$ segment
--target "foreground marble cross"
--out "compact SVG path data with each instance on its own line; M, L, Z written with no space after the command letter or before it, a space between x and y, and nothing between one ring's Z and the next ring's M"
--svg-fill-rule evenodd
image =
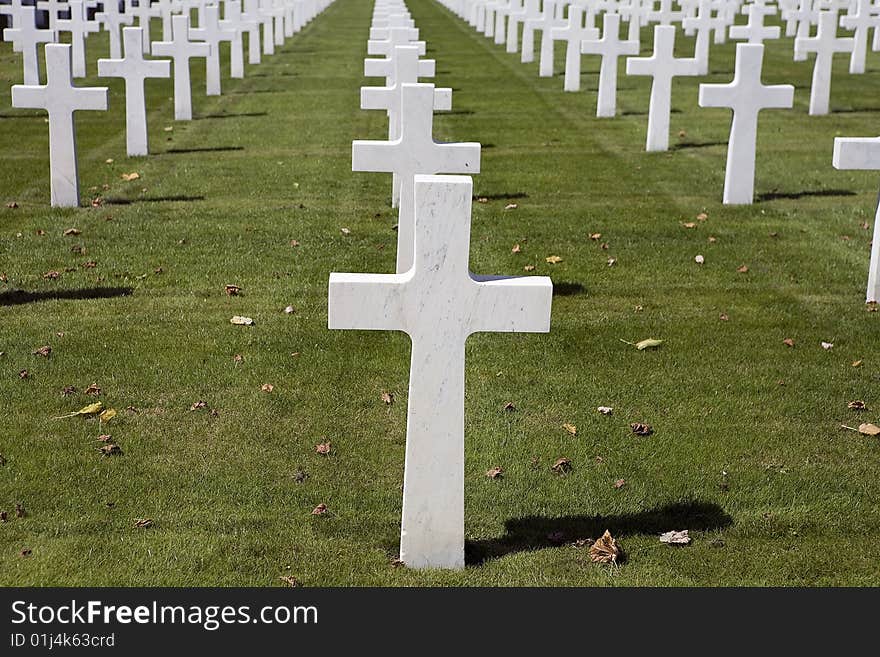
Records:
M834 138L833 165L836 169L853 170L880 170L880 137L875 138ZM875 216L866 299L868 303L880 302L880 205L877 206Z
M605 14L603 20L602 39L585 40L581 42L581 53L586 54L597 54L601 56L601 60L597 106L597 117L614 117L616 113L616 103L618 60L620 56L638 54L639 46L638 42L628 40L624 41L619 39L619 30L620 16L616 14Z
M700 62L695 58L674 58L674 47L676 28L671 25L659 25L654 27L654 50L651 57L641 58L628 58L626 64L627 75L650 75L653 79L649 109L646 151L664 151L668 150L672 82L672 78L678 76L695 76L700 74Z
M413 180L419 174L458 173L480 173L480 143L456 143L446 144L435 142L432 137L435 90L433 84L403 84L401 93L399 137L392 141L375 141L355 140L352 146L352 171L389 172L397 174L400 184L399 209L397 235L398 240L396 272L401 273L406 272L412 267L414 255L414 219Z
M98 59L98 74L102 77L122 77L125 81L126 113L126 132L127 154L131 156L143 156L148 154L148 139L144 82L146 78L168 78L171 74L169 60L144 60L142 52L143 35L141 27L126 27L123 31L125 57L121 59Z
M820 12L817 34L813 37L796 39L795 49L804 54L812 52L816 54L812 79L809 111L809 115L827 115L829 110L833 57L835 53L852 52L855 46L854 38L837 38L838 19L837 10Z
M13 49L21 52L23 59L23 80L25 85L40 85L40 72L38 50L40 43L52 43L55 39L54 31L47 29L36 29L35 8L24 5L16 15L15 21L15 27L3 29L3 39L12 42Z
M511 278L473 275L468 270L472 192L472 179L464 176L417 176L415 180L415 261L409 272L394 274L331 274L329 284L328 325L329 329L402 330L412 339L400 555L402 562L413 568L464 568L464 372L465 342L470 334L478 332L549 332L553 283L546 277Z
M108 89L104 87L80 88L73 86L72 73L71 46L67 44L47 44L45 48L47 83L41 86L23 85L14 85L11 90L13 107L45 109L48 113L51 193L51 205L55 207L77 207L79 203L78 177L74 112L78 110L108 110Z
M725 107L734 110L729 139L723 199L723 204L749 204L753 203L758 114L762 109L775 108L792 108L794 87L790 85L764 85L761 81L764 48L763 44L738 44L736 49L735 72L733 81L728 84L701 84L699 88L699 106L704 107Z
M189 41L189 15L178 15L173 17L172 25L173 31L173 40L169 42L153 42L153 54L160 56L170 56L173 60L174 90L174 107L176 120L192 120L191 86L189 60L194 57L207 57L211 52L211 46L206 43Z

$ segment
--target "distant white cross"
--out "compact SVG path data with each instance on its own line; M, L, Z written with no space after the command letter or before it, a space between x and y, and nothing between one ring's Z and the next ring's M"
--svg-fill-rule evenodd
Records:
M268 55L274 54L275 42L273 29L276 13L273 0L258 0L259 10L263 18L263 32L262 36L263 50L263 54Z
M388 57L380 58L364 58L364 77L385 77L385 87L390 87L394 86L397 67L396 56L397 49L395 48L394 52ZM430 78L435 76L436 64L435 60L429 59L419 59L418 63L417 78Z
M412 340L400 556L405 565L415 568L464 568L464 379L465 341L475 332L549 332L553 284L548 277L513 278L474 276L468 269L472 195L472 180L464 176L418 176L415 180L415 257L412 269L402 274L330 274L327 324L330 329L401 330L408 334Z
M265 18L261 13L259 9L259 0L244 0L244 11L242 14L242 21L245 26L245 31L248 35L248 60L251 65L261 63L261 53L260 26L265 22Z
M235 31L221 27L219 16L219 5L207 5L204 11L204 23L197 28L190 28L189 33L191 39L208 43L211 48L210 53L206 58L206 95L212 96L221 95L221 64L220 60L221 48L220 44L224 41L231 42L235 36Z
M172 16L183 11L183 3L179 0L155 0L154 7L158 10L162 23L162 33L164 41L170 41L172 38L173 25L172 27Z
M121 59L98 59L98 75L102 77L119 77L125 79L126 117L126 139L128 156L143 156L148 154L148 136L144 84L145 78L167 78L171 76L170 60L144 60L142 52L143 35L141 27L125 27L123 31L125 57Z
M754 3L743 6L741 12L748 15L748 21L746 25L732 25L729 29L730 38L736 40L746 40L750 44L759 44L768 39L779 39L781 31L779 26L764 26L764 17L775 15L778 7L766 4L761 0Z
M853 170L880 170L880 137L874 138L838 138L834 139L833 166L838 169ZM867 303L880 302L880 205L877 206L875 216L866 299Z
M564 91L577 92L580 88L581 66L581 41L588 39L599 39L599 29L584 25L584 8L574 5L569 5L567 23L562 27L552 28L550 32L552 41L566 41L566 49L564 87Z
M36 8L42 11L46 11L48 16L48 28L57 36L58 31L57 22L60 18L60 14L68 10L68 4L66 0L38 0L36 3Z
M506 52L511 54L518 52L520 24L524 24L528 20L534 20L540 17L540 5L539 0L524 0L520 7L512 9L509 15L507 24L506 45Z
M13 49L22 52L23 64L23 80L25 85L35 86L40 84L40 71L38 53L39 43L52 43L55 39L55 33L48 29L36 29L36 23L35 8L31 6L24 6L16 15L15 27L3 29L3 40L12 41Z
M669 25L673 23L679 23L684 19L683 11L672 11L672 0L657 0L659 3L659 10L649 9L647 17L649 23L658 23L661 25Z
M144 37L143 50L143 54L150 54L151 38L150 25L152 17L162 15L158 7L152 7L149 0L125 0L126 13L131 14L138 19L138 24L143 30L143 39ZM136 6L133 2L137 2Z
M459 173L478 173L480 165L480 143L456 143L446 144L435 142L432 135L433 126L434 84L402 84L400 99L400 120L399 137L389 141L354 141L352 147L352 171L390 172L397 174L400 181L399 215L397 232L398 242L396 272L401 273L410 269L413 261L414 220L413 182L414 176L420 174Z
M877 29L880 25L879 8L870 0L856 0L855 9L840 19L840 25L847 30L853 31L854 45L850 59L849 72L853 74L861 74L865 72L865 63L867 51L868 34L870 29Z
M73 77L83 77L87 76L86 67L86 39L89 33L100 31L100 25L96 22L87 20L83 0L69 0L70 19L60 19L55 22L58 32L69 32L71 37L73 64Z
M132 25L135 17L130 14L120 12L117 0L105 0L103 3L103 11L95 14L95 20L101 24L109 36L110 56L111 59L119 59L122 55L120 30L123 25Z
M203 42L194 42L189 40L189 15L178 15L173 17L173 40L169 42L153 42L153 53L158 56L167 56L173 58L175 120L192 120L191 88L189 59L196 57L207 57L211 52L211 46Z
M855 44L854 38L837 38L838 16L836 10L821 12L816 36L807 38L797 38L795 48L804 54L815 52L816 54L812 79L809 111L809 115L826 115L829 110L833 57L834 53L852 52Z
M369 55L380 55L388 57L396 46L417 46L419 55L425 55L426 49L426 45L424 41L412 41L410 38L411 32L411 28L390 28L388 38L379 40L368 40L367 46Z
M249 24L242 18L241 4L240 0L224 0L224 18L219 21L220 29L233 34L230 44L230 78L239 79L244 77L244 53L243 34L257 27L257 23Z
M595 54L601 56L601 62L597 106L597 117L614 117L616 113L616 104L618 57L626 55L638 55L639 43L632 41L622 41L619 37L619 30L620 16L616 14L605 14L603 20L602 39L584 40L581 44L581 53L586 54Z
M699 75L706 75L709 71L709 55L711 30L716 29L711 0L699 0L696 15L684 19L683 28L693 30L696 34L694 57L699 65Z
M761 81L764 48L763 44L741 44L737 43L734 80L728 84L701 84L699 90L699 106L704 107L723 107L733 109L733 114L728 149L723 200L724 204L749 204L753 203L758 114L764 108L792 108L794 89L792 85L764 85Z
M12 85L12 107L45 109L48 114L51 193L51 205L57 207L77 207L79 203L78 177L74 112L78 110L106 110L108 106L108 88L80 88L73 85L72 73L71 46L67 44L47 44L45 48L47 85Z
M544 0L541 18L528 20L524 23L521 61L528 64L534 60L534 31L542 31L540 48L539 71L539 77L553 77L553 41L549 32L556 27L563 27L565 22L555 17L555 12L557 5L556 0Z
M641 58L629 58L626 63L626 71L628 75L649 75L653 77L649 110L646 151L664 151L668 150L672 82L672 78L678 76L695 76L700 74L699 62L694 58L674 58L674 47L676 28L671 25L657 25L654 29L654 50L651 57Z

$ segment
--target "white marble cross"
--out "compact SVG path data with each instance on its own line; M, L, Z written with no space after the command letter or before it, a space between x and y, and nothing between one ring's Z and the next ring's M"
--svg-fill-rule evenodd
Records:
M57 19L56 24L57 32L69 32L71 36L73 69L73 77L83 77L87 76L86 67L86 39L89 33L100 31L100 25L96 22L87 20L83 0L69 0L70 19Z
M668 150L672 78L678 76L695 76L700 74L700 64L696 58L674 58L674 47L676 28L671 25L657 25L654 29L654 50L651 57L626 59L626 71L628 75L649 75L653 77L649 109L646 151L664 151Z
M13 85L11 91L13 107L45 109L48 113L51 193L51 205L57 207L78 207L79 199L74 112L78 110L108 110L108 89L103 87L81 88L73 86L72 71L71 46L67 44L47 44L45 48L47 85Z
M110 59L120 59L122 55L120 32L121 27L125 25L132 25L134 20L134 16L130 14L120 12L117 0L104 0L102 12L96 13L95 20L101 24L109 36Z
M586 54L596 54L601 56L601 64L598 90L597 111L597 117L614 117L616 113L616 104L618 57L625 55L638 55L639 46L637 42L620 40L619 35L620 16L616 14L604 14L603 19L602 39L585 40L581 42L581 53Z
M16 15L15 27L3 29L3 39L12 42L13 49L21 52L23 60L23 84L32 86L40 84L40 71L38 53L39 43L52 43L55 39L54 31L47 29L36 29L35 7L25 6Z
M412 568L464 568L464 377L465 341L474 332L549 332L553 285L548 277L511 278L473 275L468 269L472 195L472 180L464 176L418 176L415 180L415 260L411 270L396 274L330 274L328 302L328 328L335 329L400 330L408 334L412 340L400 554L401 561Z
M244 78L244 53L243 34L257 27L256 24L247 24L242 17L241 0L224 0L224 18L218 22L221 29L233 34L230 44L230 78L239 79Z
M778 7L767 4L762 0L743 6L741 12L748 15L748 21L746 25L732 25L729 29L730 38L736 40L746 40L750 44L760 44L767 39L779 39L781 32L780 26L764 26L764 17L775 15Z
M539 0L524 0L521 7L512 9L509 15L507 24L506 45L506 52L511 54L518 52L520 24L524 24L527 20L534 20L540 18L540 5Z
M817 36L806 38L797 38L795 48L800 52L806 54L813 52L816 54L812 79L809 112L810 115L826 115L829 110L833 57L834 53L852 52L855 44L853 37L841 38L837 37L838 17L836 10L820 12Z
M150 28L151 18L160 14L158 7L152 7L149 0L125 0L125 4L126 14L130 14L138 18L138 24L143 30L143 39L144 37L143 50L143 54L149 54L151 45L151 35ZM137 1L137 5L133 4Z
M874 138L838 138L834 139L833 165L836 169L853 170L880 170L880 137ZM868 303L880 302L880 205L877 206L875 216L866 299Z
M581 41L588 39L599 39L599 29L584 25L584 8L574 5L569 5L567 22L564 27L556 27L551 29L550 34L553 41L566 41L565 73L564 80L564 91L575 92L580 90L581 64Z
M175 120L192 120L191 86L189 60L195 57L207 57L211 52L211 46L203 42L194 42L189 40L189 15L178 15L173 17L173 40L169 42L153 42L153 53L158 56L167 56L173 58L174 98Z
M244 31L248 33L248 62L253 65L261 63L261 55L260 26L265 22L265 18L261 13L259 9L259 0L244 0L244 10L241 15L244 27Z
M761 81L764 48L763 44L742 44L737 43L734 80L728 84L701 84L699 90L699 106L704 107L720 107L731 108L733 112L728 148L723 200L724 204L749 204L753 203L758 114L762 109L777 108L792 108L794 89L792 85L764 85Z
M352 146L352 171L390 172L396 174L400 181L397 263L396 272L401 273L411 269L413 258L414 221L413 181L416 174L457 173L479 173L480 159L480 143L458 143L446 144L435 142L432 138L434 98L434 84L402 84L400 96L399 137L389 141L373 141L355 140Z
M207 5L204 10L204 22L197 28L189 28L189 35L191 39L208 43L210 47L210 52L206 59L206 95L211 96L221 95L221 64L220 60L221 48L220 44L224 41L232 42L235 36L236 31L222 28L219 18L219 5Z
M155 0L155 7L158 11L162 22L162 33L164 42L172 39L173 28L172 21L173 15L184 11L183 3L178 0Z
M426 45L424 41L410 41L410 28L390 28L388 38L380 40L368 40L367 46L369 55L381 55L388 58L396 46L413 46L418 48L418 55L424 55L426 51Z
M556 0L544 0L541 18L527 21L524 27L523 40L523 47L521 61L526 63L534 60L533 47L534 31L540 30L542 34L541 39L539 65L539 77L552 77L554 69L554 55L553 40L551 36L551 29L558 27L564 27L565 22L555 17L557 4ZM527 39L532 40L527 47ZM527 52L531 59L526 60Z
M696 34L694 57L699 65L699 75L707 75L709 71L709 56L711 31L715 29L715 25L711 0L699 0L696 15L683 19L683 26L685 30L693 30Z
M142 52L142 27L125 27L123 33L125 58L121 59L98 59L98 75L102 77L119 77L125 79L126 117L126 139L128 156L143 156L148 154L148 138L144 84L145 78L167 78L171 76L170 60L144 60Z
M370 27L369 40L380 41L389 40L391 37L391 30L395 29L399 30L399 34L409 42L419 40L419 30L413 27L388 26L390 27Z
M262 36L263 54L268 55L274 54L275 43L274 38L273 28L275 17L275 10L273 0L257 0L259 7L259 11L262 18L263 31Z
M675 23L679 23L684 19L683 11L672 11L672 0L659 0L660 9L656 11L650 8L647 14L647 19L649 23L658 23L661 25L669 25Z
M394 51L389 57L381 58L364 58L364 77L385 77L385 87L390 87L394 86L397 67L396 57L398 56L396 47ZM430 78L435 76L436 64L435 60L423 59L419 59L417 66L417 78Z
M38 0L36 3L36 8L42 11L46 11L48 16L48 29L52 31L57 36L58 31L57 22L60 18L60 14L68 10L68 4L66 0Z
M840 25L847 30L853 31L854 45L850 59L849 72L853 74L863 74L865 69L868 35L870 29L877 29L880 25L879 9L873 4L872 0L856 0L855 10L840 19Z

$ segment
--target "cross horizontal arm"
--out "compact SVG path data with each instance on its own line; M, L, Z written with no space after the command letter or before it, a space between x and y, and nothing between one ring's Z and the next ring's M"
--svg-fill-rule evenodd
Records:
M421 56L426 54L426 43L423 41L411 41L405 44L394 44L393 42L386 40L369 40L367 54L370 55L389 55L392 48L396 45L406 45L418 47L418 54Z
M480 314L482 319L471 325L471 333L482 332L530 332L545 333L550 331L550 319L553 286L550 278L543 276L510 277L498 276L481 276L471 274L471 278L477 286L475 306L484 309Z
M331 273L329 283L328 306L328 329L393 330L407 331L407 324L404 314L407 305L402 297L405 292L406 282L412 278L412 272L401 274L379 274Z

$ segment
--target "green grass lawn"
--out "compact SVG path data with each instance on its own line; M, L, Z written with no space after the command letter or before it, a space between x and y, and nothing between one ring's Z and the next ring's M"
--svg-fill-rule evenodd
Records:
M880 419L880 314L865 312L864 290L879 174L831 169L833 136L876 136L880 127L880 54L870 54L868 74L849 77L845 55L836 60L830 116L807 116L812 63L792 63L790 39L768 45L764 82L795 84L795 109L766 111L760 119L755 205L735 208L721 205L729 111L698 108L696 78L675 81L670 152L643 153L650 79L620 75L617 119L595 119L598 58L585 56L582 93L562 93L562 47L558 47L556 77L545 80L432 0L407 2L437 67L437 84L454 87L454 111L435 119L435 138L483 142L482 174L477 176L470 258L474 273L551 275L556 288L550 335L481 334L467 342L466 531L470 566L461 572L417 571L393 566L399 534L410 341L401 333L327 330L327 285L329 272L392 272L396 245L389 176L350 172L351 140L385 136L385 114L358 110L362 70L372 6L368 0L340 0L240 81L223 80L224 96L206 99L203 66L193 63L194 122L173 122L170 80L149 81L151 157L126 159L121 79L79 81L111 86L111 111L78 113L82 208L57 211L49 208L47 129L42 112L10 108L10 85L20 80L19 56L0 46L0 406L0 506L11 518L0 526L0 585L277 585L288 575L307 585L880 585L880 441L838 428ZM607 527L629 555L617 568L593 564L577 540L598 537ZM52 419L99 399L120 413L107 426L84 418ZM713 47L710 82L731 80L734 45ZM659 532L689 528L694 544L678 550L658 543ZM106 52L106 34L89 39L89 72ZM650 337L666 340L660 350L640 352L623 343ZM108 432L124 454L102 457L97 436ZM574 469L564 477L550 471L556 458L569 457ZM654 435L635 437L630 422L650 422ZM233 314L253 317L252 328L229 324ZM856 398L868 402L866 413L846 408ZM316 443L331 441L330 456L315 454ZM505 469L501 480L484 475L494 465ZM226 284L242 286L241 296L225 295ZM31 353L45 344L53 348L48 358Z

